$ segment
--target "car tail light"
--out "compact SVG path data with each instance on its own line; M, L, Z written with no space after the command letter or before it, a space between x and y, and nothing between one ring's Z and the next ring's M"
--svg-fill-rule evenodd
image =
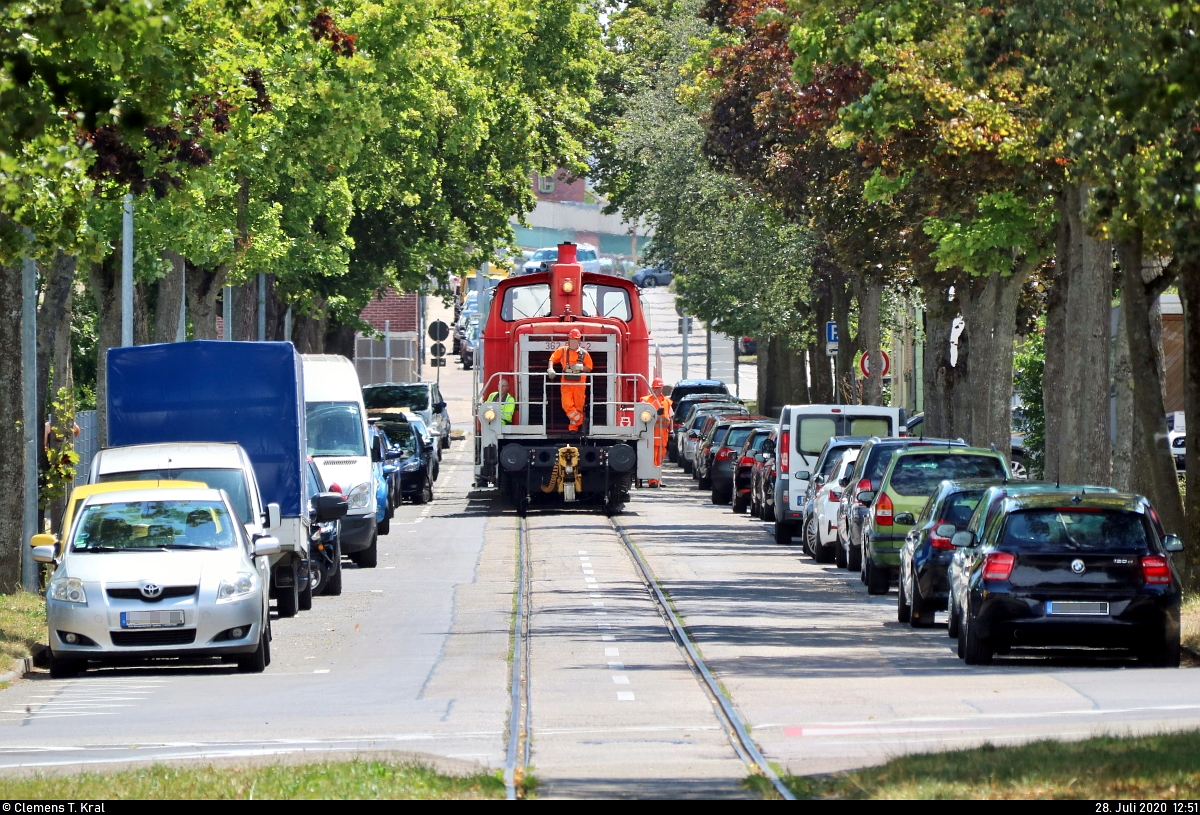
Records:
M893 522L893 504L890 498L885 492L881 492L875 502L875 521L878 526L892 526Z
M785 474L789 472L790 435L790 431L785 430L781 434L779 465L779 472Z
M953 550L954 548L950 538L938 536L935 531L931 532L928 539L930 544L934 549L945 550ZM934 526L934 530L939 526L949 522L941 519Z
M755 463L755 458L752 456L744 456L740 459L739 466L742 467L753 467Z
M715 460L721 461L730 460L732 452L730 448L722 448L716 453Z
M831 490L830 489L829 496L829 500L833 503L837 503L841 501L842 495L841 493Z
M1157 555L1141 557L1141 563L1144 580L1146 584L1168 584L1170 580L1170 570L1165 557Z
M1014 555L1002 552L992 552L985 556L983 567L983 579L989 581L1008 581L1015 561Z
M872 489L870 480L863 477L857 484L854 491L857 501L857 493L865 491L869 491Z

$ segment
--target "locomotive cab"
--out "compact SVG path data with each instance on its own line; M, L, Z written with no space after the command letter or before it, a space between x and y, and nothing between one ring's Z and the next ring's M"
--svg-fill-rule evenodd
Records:
M477 486L493 485L508 492L521 514L532 501L555 503L596 502L612 515L623 504L635 479L659 479L653 456L656 411L642 399L650 393L650 336L634 285L624 278L584 272L576 260L574 243L559 245L559 259L548 271L507 279L498 285L482 335L483 366L475 407L476 425L475 473ZM593 369L566 377L549 369L555 350L567 346L572 329L580 333L579 349L587 352ZM563 402L563 388L583 389L582 424L574 430ZM499 401L502 381L511 400Z

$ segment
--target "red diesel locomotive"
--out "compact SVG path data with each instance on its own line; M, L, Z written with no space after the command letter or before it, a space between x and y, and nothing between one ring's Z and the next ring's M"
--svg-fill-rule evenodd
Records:
M576 245L565 242L550 270L503 279L494 291L481 338L483 354L479 387L475 397L476 436L475 459L476 487L494 485L508 493L522 516L532 501L567 504L586 501L599 504L610 516L626 501L633 482L661 478L653 453L656 410L641 400L650 393L651 337L634 283L621 277L584 271L576 261Z

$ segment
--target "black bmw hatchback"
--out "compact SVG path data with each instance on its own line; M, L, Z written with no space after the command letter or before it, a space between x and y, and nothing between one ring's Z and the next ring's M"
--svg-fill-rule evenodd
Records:
M1169 554L1182 550L1182 541L1174 535L1162 535L1146 499L1134 495L1060 490L1010 496L990 519L977 539L971 531L957 532L951 540L957 551L950 569L952 615L956 615L959 654L969 664L988 664L995 653L1028 646L1081 646L1128 649L1150 664L1166 667L1179 666L1181 585Z

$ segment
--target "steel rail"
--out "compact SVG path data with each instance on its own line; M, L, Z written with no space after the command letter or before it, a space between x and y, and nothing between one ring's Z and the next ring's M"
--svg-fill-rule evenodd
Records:
M522 774L529 761L529 741L530 707L528 666L529 646L529 595L528 591L529 547L529 529L525 518L518 518L517 535L517 578L511 685L511 709L509 725L509 737L504 775L507 800L517 800L518 771Z
M786 800L796 800L794 794L782 781L750 737L732 703L724 693L695 648L684 627L660 588L657 579L625 529L616 518L608 518L638 566L660 610L667 619L672 629L672 635L685 650L695 669L717 702L723 715L735 749L747 764L757 768L772 784L780 796Z

